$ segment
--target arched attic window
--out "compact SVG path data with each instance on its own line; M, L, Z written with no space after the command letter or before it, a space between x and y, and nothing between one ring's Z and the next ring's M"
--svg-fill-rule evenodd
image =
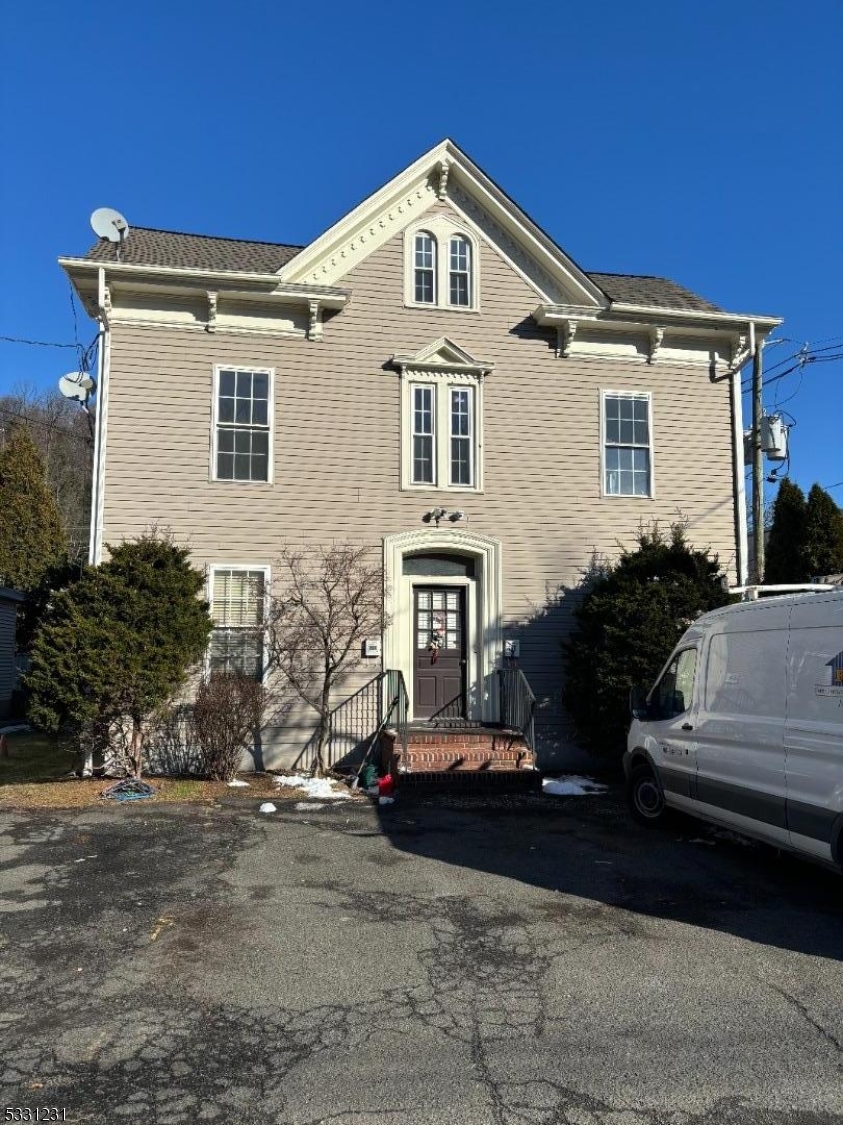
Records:
M436 276L437 246L435 237L427 231L421 231L416 234L414 241L414 296L416 302L428 304L436 304Z
M468 239L461 235L452 237L449 244L449 301L451 305L463 307L470 307L472 303L472 247Z

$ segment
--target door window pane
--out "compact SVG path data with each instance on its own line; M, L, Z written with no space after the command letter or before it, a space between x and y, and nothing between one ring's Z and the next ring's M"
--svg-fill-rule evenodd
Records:
M652 696L654 717L663 720L674 718L682 714L692 706L697 657L697 649L691 648L682 651L673 659L663 675Z

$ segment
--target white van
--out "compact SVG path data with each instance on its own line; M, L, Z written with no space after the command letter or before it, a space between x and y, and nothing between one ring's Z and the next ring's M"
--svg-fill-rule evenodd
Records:
M640 822L655 823L672 807L801 854L843 868L843 590L780 596L728 606L702 616L683 636L648 696L633 694L633 716L624 763L631 811Z

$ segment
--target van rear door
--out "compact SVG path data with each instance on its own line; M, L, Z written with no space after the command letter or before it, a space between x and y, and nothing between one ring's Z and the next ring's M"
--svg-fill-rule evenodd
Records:
M831 859L832 834L843 809L843 593L827 597L816 593L793 606L788 652L788 689L785 737L787 783L787 818L792 844L823 859Z
M696 723L697 757L697 799L711 818L754 833L781 844L789 843L786 816L786 793L784 735L787 635L790 607L755 604L716 619L706 643L704 684Z

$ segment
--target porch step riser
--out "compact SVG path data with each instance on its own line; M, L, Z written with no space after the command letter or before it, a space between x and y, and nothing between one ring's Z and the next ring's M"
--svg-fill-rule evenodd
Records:
M526 768L530 765L529 757L525 755L494 756L486 754L464 754L425 752L405 755L395 754L395 762L399 769L408 772L455 771L463 772L497 770L518 770Z

